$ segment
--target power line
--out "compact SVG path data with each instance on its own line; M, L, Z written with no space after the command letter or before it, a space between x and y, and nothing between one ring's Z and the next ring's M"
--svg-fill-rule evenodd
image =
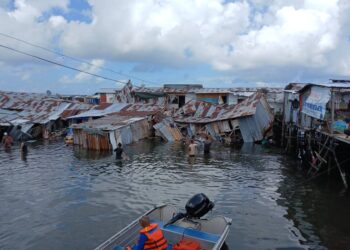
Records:
M106 67L100 66L97 65L81 59L70 56L64 54L48 48L35 44L32 43L10 35L3 33L0 32L0 35L17 41L21 42L34 47L39 48L48 52L53 53L62 57L65 57L74 61L87 64L110 72L131 78L144 82L152 83L157 84L154 82L148 81L143 79L126 74L118 72L114 70L110 69Z
M18 53L32 57L49 63L53 64L69 69L83 73L99 78L110 81L117 82L121 83L126 84L125 82L107 77L89 72L69 66L47 59L41 57L25 52L9 47L4 45L0 44L0 47L13 51Z

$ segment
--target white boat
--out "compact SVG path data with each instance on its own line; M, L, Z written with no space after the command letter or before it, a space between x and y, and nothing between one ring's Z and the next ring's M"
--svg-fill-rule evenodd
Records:
M208 250L210 249L219 250L226 247L225 240L229 232L229 228L231 224L232 219L222 216L218 216L211 218L200 218L215 206L209 200L204 194L197 194L188 201L186 205L187 214L179 213L174 207L167 205L158 206L148 211L119 232L97 247L95 250L123 250L128 246L133 246L138 239L141 228L138 221L144 216L148 216L152 223L157 223L161 229L169 245L167 249L172 249L171 245L175 244L184 239L186 239L200 243L200 248ZM195 200L195 204L190 202ZM203 201L206 197L207 201Z

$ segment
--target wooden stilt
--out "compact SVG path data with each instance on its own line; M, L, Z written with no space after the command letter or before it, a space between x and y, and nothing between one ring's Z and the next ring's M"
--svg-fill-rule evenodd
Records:
M316 151L313 153L310 142L309 143L309 149L313 156L315 155L319 162L315 167L312 162L307 174L308 175L310 175L314 169L314 174L316 174L320 169L322 165L323 164L327 164L327 162L326 160L329 153L329 147L326 146L329 140L329 136L328 135L320 150L317 153ZM326 149L324 156L322 156L323 152ZM310 140L311 134L308 139Z
M331 171L332 165L332 157L330 154L328 157L328 174L329 176Z
M346 190L348 187L347 181L346 179L346 175L344 171L342 169L339 163L335 152L334 148L333 146L332 151L334 159L335 162L337 166L340 173L340 175L342 179L343 183L345 187Z

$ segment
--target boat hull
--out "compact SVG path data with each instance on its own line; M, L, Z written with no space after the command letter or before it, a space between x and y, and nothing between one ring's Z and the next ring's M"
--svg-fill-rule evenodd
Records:
M175 244L179 242L183 239L188 239L196 241L199 243L202 249L212 249L219 250L223 245L228 234L231 223L231 219L221 216L208 219L190 219L184 218L168 226L163 226L177 214L177 210L171 206L166 205L162 205L148 211L143 215L138 218L119 232L100 245L94 250L110 250L123 249L127 246L133 246L139 237L139 232L141 228L138 221L141 217L146 215L150 217L152 223L157 223L162 230L165 238L166 238L169 244Z

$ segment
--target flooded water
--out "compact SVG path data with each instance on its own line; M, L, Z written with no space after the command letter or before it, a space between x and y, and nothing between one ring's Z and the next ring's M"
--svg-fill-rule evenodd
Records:
M92 249L156 204L165 203L173 204L182 209L189 198L195 193L202 192L208 195L216 204L213 214L222 214L233 219L227 242L230 249L350 249L350 196L340 192L342 187L328 183L306 182L295 161L270 149L263 148L257 145L246 144L239 150L214 145L210 157L198 156L193 163L186 158L184 145L165 143L158 141L145 141L126 147L130 160L123 162L116 162L113 155L82 150L77 147L66 147L62 141L32 143L26 158L21 157L17 146L9 153L0 148L0 249Z

